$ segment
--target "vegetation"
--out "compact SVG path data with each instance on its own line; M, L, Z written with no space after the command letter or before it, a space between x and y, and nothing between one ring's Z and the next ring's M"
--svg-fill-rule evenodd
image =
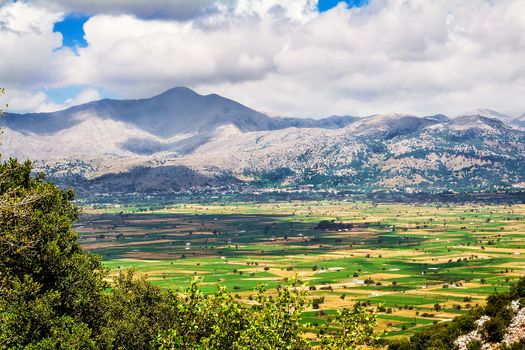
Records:
M466 314L456 318L450 322L446 322L433 326L415 334L409 339L391 341L389 350L419 350L428 349L441 350L457 348L462 348L461 343L464 343L466 349L470 350L474 349L487 348L486 344L499 344L491 349L525 349L525 330L522 317L525 298L525 278L523 278L507 292L493 294L487 298L487 304L483 307L472 310ZM504 336L508 333L512 322L519 324L517 328L510 332L515 334L515 339L511 339L507 345L504 341ZM469 337L476 331L479 335Z
M314 341L322 341L324 326L336 317L338 309L362 302L377 311L378 332L386 331L385 337L406 337L433 324L449 320L485 303L486 297L497 291L506 291L521 275L525 241L525 205L449 204L405 205L397 203L376 204L368 202L342 201L216 202L206 203L165 203L162 207L129 203L95 208L84 204L84 213L76 226L83 248L103 256L103 263L113 277L123 270L133 267L138 274L164 289L185 289L197 276L201 292L212 295L220 286L244 303L251 303L258 284L263 284L270 293L296 278L308 283L307 304L301 316L301 322L314 325L308 332ZM352 226L329 227L334 222ZM324 229L315 229L320 223Z
M106 283L107 271L97 256L83 250L72 227L79 214L78 208L72 203L74 192L62 190L45 181L43 175L32 176L32 166L29 161L23 164L11 159L0 165L0 349L291 349L306 349L311 347L305 333L308 327L300 322L302 312L306 304L305 287L297 283L278 289L276 293L269 294L261 287L252 303L244 303L222 289L210 295L200 292L195 281L181 293L161 289L142 278L135 276L132 270L118 274L112 284ZM373 340L372 333L375 317L365 308L357 306L351 310L343 309L337 317L336 326L323 337L322 348L331 349L342 348L350 349Z
M72 191L64 191L43 180L43 176L31 177L32 166L30 162L21 164L11 158L0 166L0 347L11 348L30 345L36 348L67 347L91 348L93 343L92 339L97 339L103 331L102 317L105 282L103 281L104 272L99 259L90 253L85 252L77 242L77 234L70 228L78 216L78 208L71 203L73 196Z

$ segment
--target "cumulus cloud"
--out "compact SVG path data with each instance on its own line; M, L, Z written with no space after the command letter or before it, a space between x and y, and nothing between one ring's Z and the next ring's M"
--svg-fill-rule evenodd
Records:
M282 111L288 114L323 115L329 113L355 113L363 115L381 112L397 111L421 114L443 112L453 115L482 105L516 115L520 113L525 107L516 97L525 91L523 66L525 61L525 50L523 33L525 22L525 2L505 0L495 2L482 0L455 1L391 0L372 0L368 7L350 9L340 6L311 20L293 31L285 48L275 56L276 70L257 82L251 81L238 84L207 85L206 90L216 89L233 96L242 96L242 100L250 104L258 103L264 109Z
M53 23L61 19L62 14L51 12L19 2L14 3L10 2L0 8L0 84L7 88L26 88L41 84L54 84L57 80L64 79L64 67L73 54L68 50L56 50L62 46L62 36L58 33L53 33Z
M143 19L165 19L181 21L194 20L200 17L212 15L219 13L227 13L231 15L241 15L252 14L263 15L268 12L283 12L290 18L297 20L310 16L315 11L317 2L313 0L190 0L114 0L110 1L104 0L32 0L33 4L53 10L91 15L103 14L116 15L128 14Z
M274 32L276 28L269 23L242 18L236 19L234 23L213 23L214 29L196 27L190 24L162 21L143 21L127 15L111 16L95 16L85 24L87 47L79 49L79 56L75 60L75 65L82 68L73 73L71 78L80 83L88 81L118 91L123 91L128 95L139 96L176 85L184 85L195 86L201 83L216 83L225 82L236 83L249 80L258 80L264 77L267 73L276 69L274 58L286 43L289 28L282 27L281 36ZM122 29L115 33L114 27Z
M122 98L149 96L177 85L189 86L202 93L219 93L270 114L281 115L322 116L333 114L350 114L366 115L381 112L404 112L418 114L445 113L453 115L480 107L495 109L508 114L521 115L525 107L520 98L525 92L525 4L523 0L370 0L368 6L349 9L343 4L322 14L317 13L315 0L169 1L176 9L194 8L185 15L175 16L167 4L165 16L152 15L163 1L127 1L121 6L113 5L121 1L52 1L12 4L0 8L0 50L9 54L0 61L0 83L22 90L32 87L65 86L72 84L100 87ZM79 48L77 57L68 50L56 50L60 45L60 35L52 32L52 24L67 11L82 12L82 5L93 14L84 27L87 48Z
M0 106L7 105L9 111L22 113L27 112L50 112L59 110L93 101L99 100L101 97L100 93L95 89L87 88L78 93L76 96L67 99L62 103L57 103L50 98L44 91L40 91L32 92L24 90L10 89L6 91L5 95L0 96Z
M181 20L187 20L217 12L219 4L214 0L150 0L146 1L142 0L114 0L110 1L106 0L37 0L33 1L35 5L48 8L52 10L86 14L87 15L108 14L116 15L125 14L131 14L141 18L150 19L159 18Z
M27 91L9 89L6 94L0 97L0 106L8 105L8 111L25 111L30 112L35 111L39 111L43 108L46 109L52 102L48 99L47 95L43 92L32 93Z

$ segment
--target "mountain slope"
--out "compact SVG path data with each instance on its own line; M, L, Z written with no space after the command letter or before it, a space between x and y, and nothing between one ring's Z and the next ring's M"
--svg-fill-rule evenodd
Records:
M442 123L421 118L401 115L381 115L363 119L344 128L333 130L311 129L287 129L269 133L261 132L245 134L226 132L197 149L191 154L175 161L212 174L216 169L223 168L247 180L276 185L301 184L312 184L328 187L332 186L368 190L383 188L402 188L411 187L428 190L465 189L478 189L522 183L525 179L525 133L511 128L497 120L476 116L468 116Z
M156 96L147 99L127 100L117 100L105 99L69 108L65 110L51 113L7 114L1 120L2 126L24 133L43 134L52 134L65 130L93 117L130 124L155 136L163 138L170 138L176 135L210 131L222 125L233 125L243 132L281 129L289 127L310 127L335 128L347 125L357 119L350 116L335 116L320 120L295 118L272 118L249 108L239 103L215 94L203 96L190 89L182 87L176 87Z
M187 153L209 140L218 128L225 125L232 125L243 132L284 129L290 127L306 127L337 128L351 123L357 119L350 116L340 117L336 116L320 120L293 118L272 118L249 108L232 100L214 94L203 96L185 87L176 87L152 98L133 100L114 100L106 99L89 103L52 113L6 114L0 121L1 126L18 134L16 139L23 143L25 138L31 139L33 145L39 144L36 138L45 139L50 136L61 138L66 133L71 135L69 147L75 148L82 147L83 140L97 139L103 153L114 152L117 145L112 135L117 137L120 153L126 154L130 152L139 155L149 155L160 152ZM39 147L33 147L32 152L19 152L16 154L41 158L38 151ZM113 130L117 124L124 130L125 140L120 137L118 130ZM110 134L103 132L99 134L100 130L110 130ZM15 140L15 149L20 149ZM97 124L95 128L90 124Z
M494 119L496 119L500 120L504 122L509 122L516 118L514 118L508 115L489 109L484 108L480 108L470 112L459 115L458 117L471 116L476 115Z
M459 190L482 190L525 186L525 132L512 120L494 111L478 111L451 119L441 114L425 117L402 114L382 114L361 118L349 116L334 116L322 119L272 118L233 101L217 95L202 96L186 88L175 88L153 98L137 100L101 100L53 113L27 114L22 115L10 114L0 120L4 133L0 151L6 156L35 159L38 167L60 181L88 192L159 192L180 191L188 188L249 185L279 187L294 187L300 185L313 185L323 188L332 187L366 191L385 189L428 191Z
M267 116L250 109L236 102L217 95L202 96L187 88L177 87L151 98L135 100L115 100L105 99L70 108L66 110L52 113L43 113L19 115L7 114L2 124L6 127L28 133L43 134L52 134L72 127L94 116L103 119L107 119L130 124L155 136L165 138L169 138L182 133L200 132L213 129L221 125L232 123L244 131L267 130L274 128L273 120Z

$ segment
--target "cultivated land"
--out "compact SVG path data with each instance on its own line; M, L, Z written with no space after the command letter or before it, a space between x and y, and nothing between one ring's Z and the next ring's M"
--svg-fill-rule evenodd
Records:
M360 302L365 302L379 308L379 329L387 331L387 336L403 336L436 322L449 319L484 301L486 295L505 290L525 272L525 205L500 206L480 205L402 205L343 202L303 202L253 203L234 203L209 205L177 204L161 210L151 211L138 206L114 207L96 210L87 208L76 228L84 248L103 256L104 264L114 273L121 269L133 268L161 287L180 289L188 285L195 275L200 279L200 287L205 292L214 292L219 284L248 302L259 283L271 289L290 283L296 278L307 284L308 298L315 299L315 307L304 313L305 322L321 325L338 308ZM315 227L323 220L329 220L321 230Z

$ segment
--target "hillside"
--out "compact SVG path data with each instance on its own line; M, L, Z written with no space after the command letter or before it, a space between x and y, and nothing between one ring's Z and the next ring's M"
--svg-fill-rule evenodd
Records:
M66 185L72 185L84 192L169 192L192 188L250 185L261 187L293 187L301 185L371 191L379 189L396 189L406 191L482 190L525 187L525 132L522 128L523 117L513 118L494 111L483 109L452 118L440 114L424 117L402 114L383 114L360 118L349 116L334 116L322 119L307 119L284 117L270 117L219 95L200 95L190 89L178 87L151 98L135 100L101 100L52 113L8 114L0 120L3 131L2 155L34 159L38 168ZM146 185L142 175L145 171L148 175Z
M476 308L464 315L456 318L450 322L440 323L417 333L408 340L393 341L389 348L391 350L417 350L432 349L441 350L449 349L468 350L475 349L498 350L521 350L525 348L525 309L523 302L525 295L525 279L522 279L507 292L494 294L487 298L487 305L481 308Z

